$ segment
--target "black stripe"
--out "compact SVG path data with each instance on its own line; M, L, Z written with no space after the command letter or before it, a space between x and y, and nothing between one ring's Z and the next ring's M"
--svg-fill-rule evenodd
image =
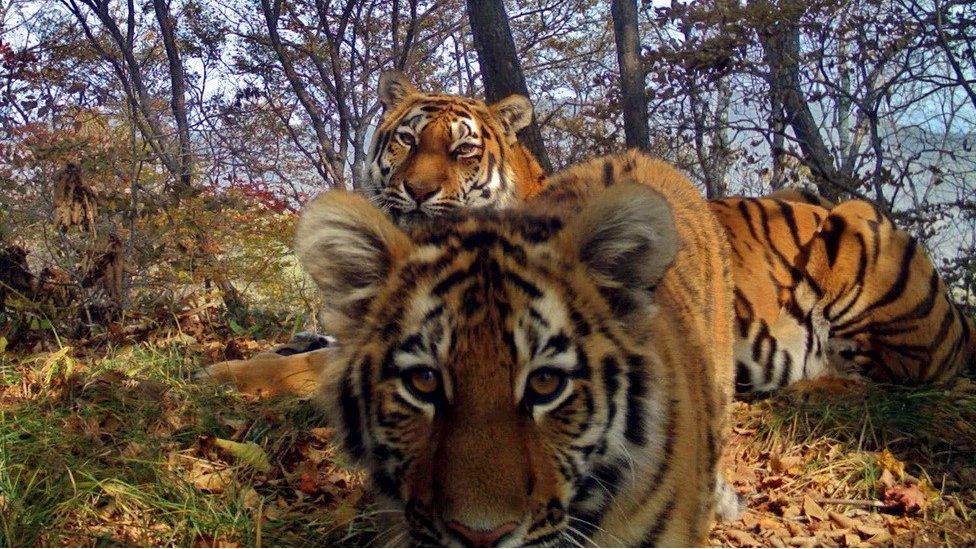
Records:
M820 238L823 240L828 258L828 263L830 267L834 266L838 258L840 246L840 239L846 229L846 222L843 218L835 217L829 218L827 226L820 232Z
M888 305L898 300L903 294L908 284L913 259L917 250L917 243L914 239L910 239L902 256L900 270L895 282L881 298L867 307L858 315L859 319L864 317L870 312L874 310Z
M351 376L353 370L348 370L345 374L340 385L339 396L339 402L345 434L344 440L346 449L354 458L361 459L365 454L365 447L362 435L362 417L358 401L353 393Z
M643 540L640 545L642 547L658 547L658 539L670 523L676 506L676 499L673 497L668 498L665 506L658 515L654 523L645 535Z
M432 294L436 296L441 297L453 288L467 279L471 274L467 271L458 270L453 272L438 283L432 290Z
M611 187L614 183L614 166L612 160L605 160L603 168L603 183L605 187Z
M644 380L645 373L642 359L638 357L630 357L629 364L630 370L627 375L628 380L626 425L625 436L633 445L644 446L647 442L645 419L645 410L642 402L646 395L647 390Z
M527 294L532 298L540 298L543 294L538 287L533 284L516 273L511 271L504 271L504 277Z
M794 210L792 206L785 202L778 199L776 202L788 226L794 243L797 249L803 249L803 244L801 240Z

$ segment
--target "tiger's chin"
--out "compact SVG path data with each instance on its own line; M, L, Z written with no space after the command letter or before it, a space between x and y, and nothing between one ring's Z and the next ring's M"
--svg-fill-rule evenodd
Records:
M457 211L457 208L446 204L437 204L430 208L424 207L405 210L395 207L390 207L387 211L397 225L405 229L411 229L435 219L449 215L453 212Z
M555 525L546 528L544 532L528 532L528 524L521 524L511 532L496 542L474 542L470 540L464 540L453 535L442 532L432 533L426 530L416 531L408 531L409 541L413 546L424 547L554 547L577 546L582 542L574 536L565 525Z
M419 209L415 209L408 212L394 213L394 218L397 224L402 227L408 229L413 228L429 220L433 217Z

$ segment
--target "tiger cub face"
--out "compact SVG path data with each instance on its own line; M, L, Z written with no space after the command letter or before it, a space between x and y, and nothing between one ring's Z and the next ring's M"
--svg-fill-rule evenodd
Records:
M674 259L679 242L670 209L658 193L637 185L620 185L570 217L535 216L525 212L467 212L464 217L415 228L408 235L362 197L339 191L324 194L310 205L299 224L296 247L303 264L324 292L329 322L345 345L323 375L322 396L344 435L345 449L369 471L377 497L402 515L402 534L428 545L506 546L583 543L573 532L592 531L610 504L611 485L633 483L633 450L665 436L666 381L648 373L656 360L641 339L654 312L652 289Z
M379 96L387 112L373 137L367 168L370 188L376 203L401 224L441 215L459 207L505 207L516 197L512 166L512 148L516 143L516 133L531 122L532 106L525 96L513 95L493 105L474 99L449 95L421 93L401 72L389 71L380 75Z

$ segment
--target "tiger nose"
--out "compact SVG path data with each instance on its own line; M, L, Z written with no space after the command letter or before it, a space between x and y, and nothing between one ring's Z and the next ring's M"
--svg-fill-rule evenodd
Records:
M438 188L435 186L427 186L413 182L405 181L403 185L406 192L415 202L418 206L437 193Z
M447 528L463 542L467 547L495 547L500 540L506 535L515 530L517 523L513 522L509 522L495 527L488 530L475 529L456 521L451 521L447 524Z

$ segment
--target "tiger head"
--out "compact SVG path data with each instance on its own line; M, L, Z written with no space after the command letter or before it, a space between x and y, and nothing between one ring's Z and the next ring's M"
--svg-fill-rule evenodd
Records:
M324 292L327 318L344 344L326 367L320 394L343 436L344 447L370 474L376 496L402 518L398 532L426 545L506 546L583 543L612 503L613 491L636 481L633 476L637 449L666 437L666 382L653 374L658 360L645 344L648 322L654 316L653 289L675 257L679 242L670 208L658 193L638 185L619 185L569 217L523 210L469 211L436 223L420 224L405 232L362 197L341 191L329 191L310 204L298 227L296 250L304 266ZM654 458L641 453L637 468L653 463ZM392 543L403 544L407 538L394 536Z
M384 118L374 134L367 164L369 190L376 203L401 223L438 216L460 207L505 207L517 197L517 186L539 176L514 172L517 163L532 163L535 171L542 172L534 158L526 154L517 141L516 132L528 125L532 117L532 106L525 96L513 95L491 105L471 98L419 92L401 72L389 71L380 75L379 96L385 108Z

